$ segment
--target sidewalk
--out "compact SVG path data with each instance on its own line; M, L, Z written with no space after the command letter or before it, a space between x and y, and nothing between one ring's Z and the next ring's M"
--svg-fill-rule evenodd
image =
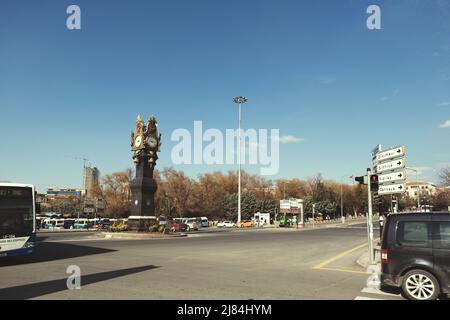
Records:
M381 288L381 279L380 281L381 273L381 263L380 246L374 246L375 252L375 264L371 266L370 262L368 249L366 249L362 255L357 259L356 263L362 267L367 270L368 273L371 273L366 282L366 288L378 290Z
M339 227L343 226L345 227L359 224L364 223L366 223L366 219L367 218L364 217L360 218L345 219L345 221L343 224L341 219L336 219L327 221L323 221L313 222L315 223L310 222L306 223L304 227L300 229L308 228L327 227Z

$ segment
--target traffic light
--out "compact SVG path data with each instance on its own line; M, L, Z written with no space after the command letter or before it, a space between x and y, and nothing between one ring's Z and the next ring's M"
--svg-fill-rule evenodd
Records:
M355 181L359 183L360 184L367 185L367 176L358 176L360 177L355 177Z
M370 176L370 181L371 191L373 192L377 192L379 188L378 175L374 174ZM355 181L359 183L359 184L366 185L368 184L368 178L366 174L365 176L363 176L355 177Z
M377 192L379 190L379 186L378 175L376 174L374 174L370 176L371 190L373 192Z

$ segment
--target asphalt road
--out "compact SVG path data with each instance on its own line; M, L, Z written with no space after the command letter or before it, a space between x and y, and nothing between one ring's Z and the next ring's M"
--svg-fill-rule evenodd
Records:
M356 259L363 253L366 236L365 228L361 225L343 228L329 228L310 230L288 230L278 229L221 231L217 232L200 232L184 238L138 240L96 240L93 232L73 233L40 233L36 252L30 256L0 259L0 299L296 299L352 299L359 296L368 276L362 268L356 264ZM67 277L66 270L69 265L79 265L82 274L80 290L68 290L66 285Z

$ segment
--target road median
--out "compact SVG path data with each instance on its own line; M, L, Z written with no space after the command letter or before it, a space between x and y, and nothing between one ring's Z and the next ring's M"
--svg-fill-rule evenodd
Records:
M101 232L95 236L106 239L109 239L134 240L143 239L143 240L148 239L169 239L174 238L187 237L187 234L182 233L176 234L149 233L140 232Z

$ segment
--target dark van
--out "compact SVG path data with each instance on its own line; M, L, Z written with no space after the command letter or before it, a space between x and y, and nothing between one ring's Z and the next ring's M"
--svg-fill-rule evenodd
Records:
M388 216L383 233L381 248L381 257L382 269L381 280L384 285L400 287L405 297L412 300L434 300L441 294L450 295L450 212L428 212L422 213L392 214Z
M65 219L63 226L64 229L72 229L74 228L75 220L76 219Z

